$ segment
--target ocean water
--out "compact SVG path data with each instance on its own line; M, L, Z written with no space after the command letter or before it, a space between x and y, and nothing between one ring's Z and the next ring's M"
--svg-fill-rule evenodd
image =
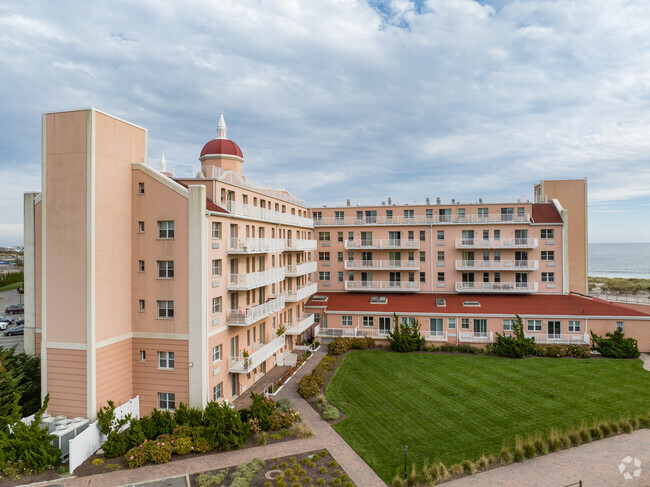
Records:
M650 243L614 243L610 244L598 243L591 243L588 247L588 276L605 277L640 278L650 279Z

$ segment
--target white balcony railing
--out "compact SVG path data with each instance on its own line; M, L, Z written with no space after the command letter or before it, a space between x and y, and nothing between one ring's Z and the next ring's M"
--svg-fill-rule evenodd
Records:
M282 310L285 306L285 296L280 296L280 297L270 300L263 304L255 306L245 310L230 310L228 314L227 324L233 326L247 326L260 320L278 311Z
M233 357L229 357L229 363L228 372L233 373L248 373L250 372L285 346L285 336L283 335L276 338L270 342L260 347L248 357L242 355Z
M229 239L228 253L233 254L247 254L273 252L282 252L285 248L285 242L283 239L261 238L241 238L235 237Z
M302 300L316 293L318 287L317 283L311 283L306 285L299 289L295 290L289 290L286 295L286 302L297 302Z
M468 239L460 238L455 240L455 245L457 249L509 249L524 248L529 249L538 247L538 238L524 238L502 239Z
M300 318L296 323L292 323L287 325L286 335L300 335L314 324L314 314L303 314Z
M462 282L456 281L455 286L456 292L485 293L530 293L538 291L538 282L488 282Z
M476 260L456 260L456 270L485 270L516 271L529 271L538 270L539 264L538 260L505 260L501 261L489 260Z
M458 335L458 341L462 343L493 343L493 331L479 332L474 332L460 332Z
M231 274L229 277L228 289L233 291L248 290L272 284L284 280L285 276L285 268L282 267L258 272L243 274Z
M295 277L304 275L318 271L317 270L317 262L313 261L294 265L287 265L285 275L289 277Z
M414 270L419 270L420 266L420 261L410 260L349 260L344 262L344 268L347 270L361 269L380 270L395 270L399 269Z
M229 201L227 204L228 211L234 215L239 216L263 220L272 222L311 228L313 227L313 220L310 218L301 217L251 205L233 201Z
M344 217L345 218L327 217L314 220L314 226L348 226L371 225L398 225L449 224L478 224L501 223L526 223L530 222L530 215L503 215L499 214L485 215L472 214L463 216L453 215L414 215L413 217L395 216L391 217L385 216Z
M317 246L317 240L297 239L293 240L287 239L286 242L285 250L290 251L305 251L316 250Z
M535 343L546 344L572 344L581 345L590 343L590 338L588 333L564 334L524 333L527 338L535 337Z
M425 330L421 330L420 333L427 341L447 341L447 330L437 331Z
M315 336L323 338L350 337L354 337L358 335L356 333L357 329L355 328L351 328L347 329L341 328L321 328L320 326L316 326L314 330Z
M370 328L336 328L318 329L316 335L320 337L336 337L340 336L349 337L371 337L375 339L387 339L389 331ZM421 330L420 332L421 336L425 338L426 341L447 341L447 331L439 331Z
M402 249L419 250L421 242L419 240L397 239L362 239L360 240L345 240L344 245L345 249Z
M345 281L345 289L349 291L391 291L412 292L416 292L420 290L420 282L398 281Z

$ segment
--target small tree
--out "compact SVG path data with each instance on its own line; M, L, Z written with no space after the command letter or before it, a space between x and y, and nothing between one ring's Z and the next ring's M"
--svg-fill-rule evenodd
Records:
M388 334L387 338L390 344L390 348L395 351L404 353L405 352L421 350L425 344L425 340L420 333L420 323L416 320L411 324L406 323L401 323L396 313L394 313L394 327Z
M591 336L593 342L592 349L599 352L603 357L618 358L638 358L640 354L638 347L637 340L630 337L625 337L623 332L617 329L614 333L608 332L603 338L592 331Z
M503 335L497 332L495 342L486 346L488 352L496 355L513 358L522 358L528 356L533 355L535 350L535 338L526 338L524 333L522 320L520 316L516 314L516 320L512 325L513 330L511 335Z

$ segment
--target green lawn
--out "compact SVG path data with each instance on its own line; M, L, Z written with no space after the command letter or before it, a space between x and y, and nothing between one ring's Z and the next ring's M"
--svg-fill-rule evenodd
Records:
M404 462L403 445L408 445L408 461L419 465L425 459L441 461L448 465L467 459L475 460L484 454L498 454L504 439L512 443L515 436L578 424L583 419L618 417L623 414L647 412L650 405L650 372L643 370L641 360L573 359L530 358L521 360L493 357L432 354L404 354L376 351L352 351L347 354L326 389L328 399L347 414L347 419L333 426L341 435L385 481L390 481Z
M19 288L20 287L21 287L22 282L17 282L15 283L9 284L5 286L1 287L0 286L0 291L5 291Z

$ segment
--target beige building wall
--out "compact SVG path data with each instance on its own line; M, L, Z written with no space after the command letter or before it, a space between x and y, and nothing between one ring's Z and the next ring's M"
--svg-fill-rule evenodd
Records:
M97 348L96 355L97 384L96 397L97 410L106 405L109 400L113 401L117 405L123 404L134 397L133 388L132 345L131 339L125 339L113 344Z

